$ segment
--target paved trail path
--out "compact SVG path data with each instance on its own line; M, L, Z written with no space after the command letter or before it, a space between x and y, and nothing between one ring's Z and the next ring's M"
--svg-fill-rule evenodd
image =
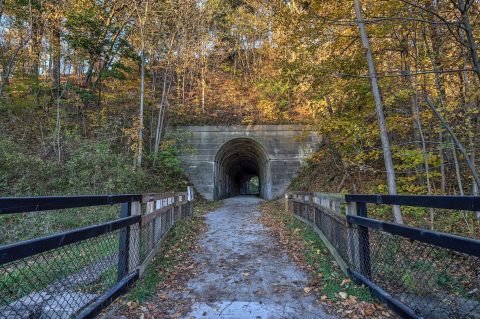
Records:
M205 235L200 241L200 250L194 257L200 265L201 272L188 282L189 292L183 297L195 300L191 312L183 318L335 318L325 314L313 296L304 294L303 288L307 286L307 274L294 264L276 241L258 221L260 199L253 197L236 197L225 200L222 207L206 215L207 230Z

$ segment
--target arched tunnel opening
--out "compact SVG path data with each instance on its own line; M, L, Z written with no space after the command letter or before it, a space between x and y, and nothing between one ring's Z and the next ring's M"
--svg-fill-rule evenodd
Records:
M257 142L248 138L238 138L229 141L220 148L217 153L215 163L215 199L221 199L241 195L257 195L263 198L267 198L267 193L269 189L268 159L267 154L261 145Z

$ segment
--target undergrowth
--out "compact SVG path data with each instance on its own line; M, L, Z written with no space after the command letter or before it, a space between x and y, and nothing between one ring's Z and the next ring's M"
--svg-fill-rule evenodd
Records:
M264 205L265 210L270 216L279 221L288 229L294 240L299 241L300 245L303 249L304 260L309 267L314 277L320 278L318 285L321 289L322 293L327 296L329 300L336 301L339 299L339 293L343 292L356 297L360 300L370 302L374 301L369 291L366 287L357 285L349 280L341 270L333 257L318 235L307 225L290 214L285 213L281 204L277 202L270 202Z
M184 219L177 224L168 235L162 248L147 269L142 278L128 293L124 299L140 303L144 303L156 294L158 285L167 280L173 280L176 278L168 278L171 276L175 277L174 271L178 272L185 268L181 264L187 259L194 248L196 240L203 231L205 226L203 218L204 214L217 208L222 204L218 201L213 202L201 201L196 201L194 215L190 218Z
M343 273L336 261L320 238L308 225L297 219L292 215L285 212L282 204L278 201L265 202L261 207L262 213L261 220L274 234L281 244L298 264L308 272L310 279L308 285L303 290L308 294L312 293L316 295L320 302L332 307L332 311L339 315L349 318L386 318L394 316L383 305L377 304L367 287L355 283Z

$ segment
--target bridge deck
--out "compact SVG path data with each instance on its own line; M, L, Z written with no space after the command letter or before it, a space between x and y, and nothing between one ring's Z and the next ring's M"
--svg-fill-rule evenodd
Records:
M186 292L180 294L174 291L165 292L169 298L177 299L179 303L186 300L192 300L191 311L183 318L335 318L325 314L312 295L305 295L304 290L308 281L307 274L298 267L280 247L276 240L270 236L267 229L258 222L259 212L258 206L262 200L255 197L236 197L225 200L222 207L206 215L207 230L205 235L199 242L200 248L194 257L200 268L200 272L188 281Z

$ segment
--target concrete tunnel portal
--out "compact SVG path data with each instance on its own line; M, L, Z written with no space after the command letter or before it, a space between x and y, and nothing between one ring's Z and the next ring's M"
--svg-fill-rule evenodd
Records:
M215 199L223 199L229 197L240 195L258 195L263 198L268 198L271 191L271 180L269 174L269 162L267 153L261 144L250 138L235 138L224 143L217 152L215 159Z
M244 193L255 193L264 199L271 200L283 195L305 161L317 148L321 141L321 137L307 127L300 125L252 125L248 126L234 125L232 126L181 126L168 128L171 133L182 137L183 152L179 156L185 173L195 188L205 199L210 200L220 199ZM246 189L247 184L252 185L251 180L256 181L256 190Z

